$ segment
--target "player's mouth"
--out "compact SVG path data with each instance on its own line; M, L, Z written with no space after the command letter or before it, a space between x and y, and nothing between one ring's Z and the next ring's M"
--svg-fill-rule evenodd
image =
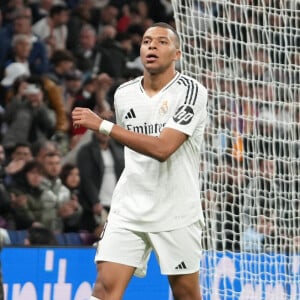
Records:
M149 63L155 62L158 58L158 56L154 54L148 54L146 57L146 62Z

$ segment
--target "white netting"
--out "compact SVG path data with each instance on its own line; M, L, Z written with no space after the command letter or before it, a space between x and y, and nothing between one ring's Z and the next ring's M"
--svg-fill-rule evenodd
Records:
M181 62L182 72L195 78L208 88L209 94L208 110L210 119L205 138L205 146L201 171L204 182L203 191L203 207L205 211L207 225L204 241L204 248L211 251L201 273L213 272L214 279L220 275L219 286L215 286L213 277L205 276L203 286L205 299L287 299L296 300L300 299L300 260L297 255L300 251L300 137L300 0L216 0L212 1L172 0L176 26L181 38L183 55ZM229 272L231 266L237 273L229 280L219 274ZM257 274L249 267L251 263L257 267ZM230 251L230 259L225 261L226 251ZM232 278L242 283L237 287Z

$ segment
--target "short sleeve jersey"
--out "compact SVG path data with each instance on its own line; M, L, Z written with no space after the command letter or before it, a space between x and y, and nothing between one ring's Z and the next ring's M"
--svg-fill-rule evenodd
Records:
M136 152L125 146L125 167L114 191L110 213L109 220L117 223L128 229L145 232L167 231L187 226L199 220L203 225L204 223L200 200L199 168L200 162L200 152L207 115L207 90L199 83L190 77L178 73L159 93L150 98L145 92L142 85L143 77L139 77L120 86L115 93L115 105L117 124L128 130L147 135L158 136L163 129L167 127L180 131L188 136L187 140L163 163L155 159Z

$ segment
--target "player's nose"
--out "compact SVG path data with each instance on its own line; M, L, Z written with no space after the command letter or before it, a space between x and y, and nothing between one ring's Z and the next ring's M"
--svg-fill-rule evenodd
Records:
M154 40L152 40L149 44L149 46L148 44L149 49L156 49L157 45L157 42Z

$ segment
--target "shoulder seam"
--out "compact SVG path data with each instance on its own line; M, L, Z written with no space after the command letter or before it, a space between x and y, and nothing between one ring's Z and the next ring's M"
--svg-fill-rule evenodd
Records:
M187 76L182 75L178 80L178 84L182 84L187 87L187 90L185 99L184 103L186 104L195 105L198 94L199 85L191 78L185 77Z
M138 77L130 81L124 83L119 86L118 89L119 90L126 87L131 85L134 84L140 80L140 77Z

